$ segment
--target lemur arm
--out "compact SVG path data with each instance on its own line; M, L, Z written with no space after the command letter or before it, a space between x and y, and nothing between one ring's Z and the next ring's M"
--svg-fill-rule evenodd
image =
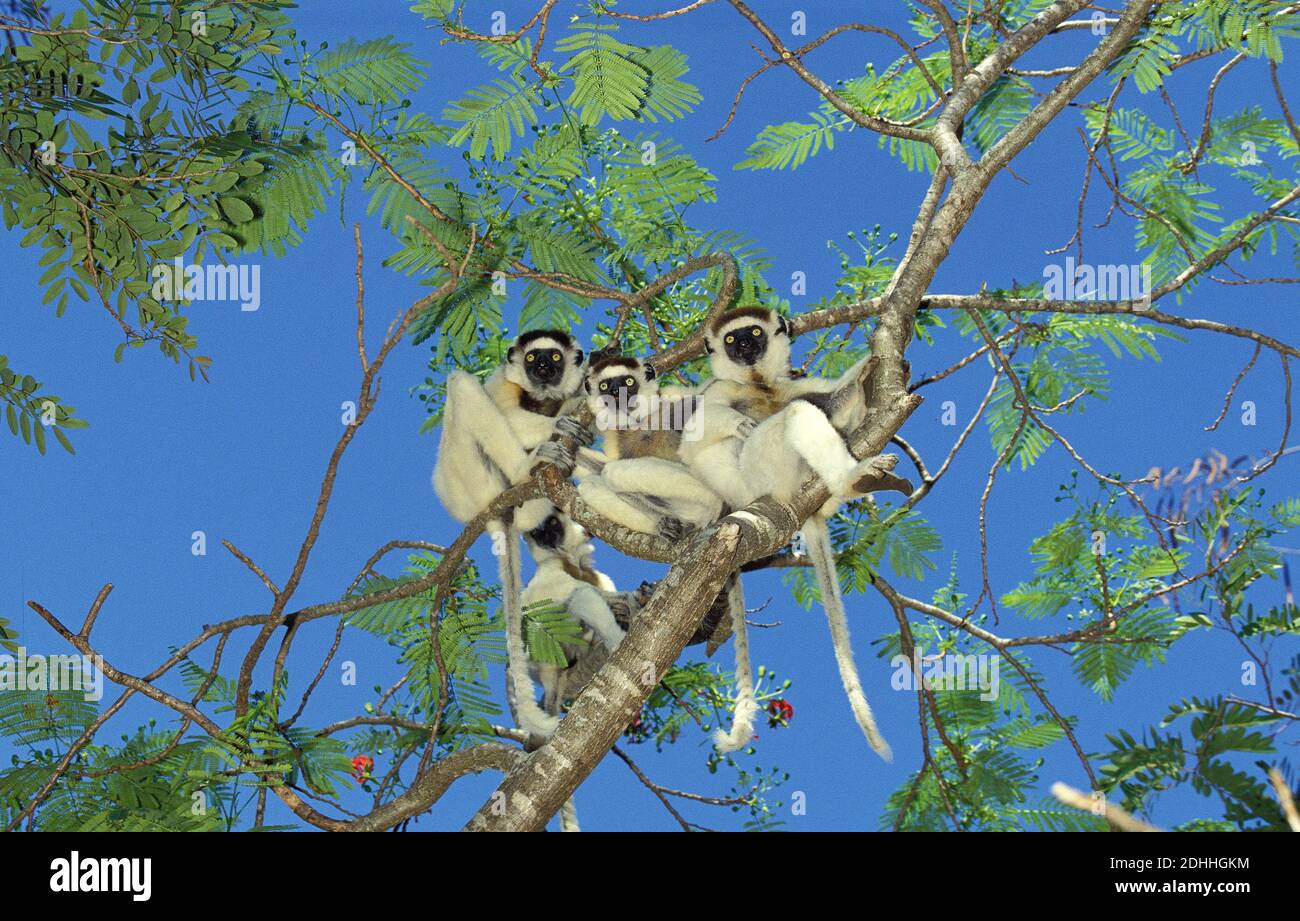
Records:
M833 379L813 377L790 382L790 391L792 398L808 402L822 410L839 432L846 433L861 424L865 417L867 392L870 378L876 367L876 361L868 355L856 363L838 378Z
M470 433L476 447L514 483L526 476L528 458L526 448L507 416L509 408L503 411L482 384L471 374L457 370L448 375L447 398L443 422L444 429ZM516 407L514 413L523 412Z
M583 584L574 590L567 602L568 612L585 625L595 631L604 646L611 651L615 650L626 634L619 625L605 600L597 589L589 585Z

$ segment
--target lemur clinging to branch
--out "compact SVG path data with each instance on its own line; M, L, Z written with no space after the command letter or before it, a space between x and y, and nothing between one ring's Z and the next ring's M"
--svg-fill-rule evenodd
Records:
M892 473L897 456L881 455L859 461L849 450L844 436L865 421L867 385L875 363L865 358L837 380L791 377L789 328L783 317L765 308L744 307L713 319L705 335L714 379L704 388L700 408L705 420L704 438L683 447L683 454L693 470L737 510L764 495L789 503L813 474L820 476L832 496L803 526L827 617L841 677L857 720L873 749L889 760L890 750L877 727L854 664L827 522L843 502L886 488L911 493L911 484ZM743 439L709 423L714 406L741 413L759 424ZM745 645L739 634L745 628L743 616L736 621L738 655Z
M594 549L585 530L568 516L557 510L553 510L541 523L524 536L538 568L520 596L524 605L529 606L547 601L564 606L572 618L584 625L584 638L588 643L597 641L611 653L623 639L625 632L614 612L617 607L626 624L635 614L640 604L633 593L619 594L612 580L593 566ZM549 736L558 724L565 699L581 688L570 681L581 649L565 646L568 667L531 662L529 670L543 685L542 707L539 711L530 689L515 701L522 728L544 737Z
M503 490L528 479L531 467L539 461L552 462L568 476L575 467L575 458L561 443L549 440L555 429L581 444L591 444L592 434L569 417L556 419L581 388L585 354L568 334L558 330L540 330L521 334L507 352L506 361L481 384L473 375L457 370L449 374L438 456L433 474L434 489L451 516L466 523L488 507ZM545 500L535 498L488 524L496 545L509 659L506 685L513 699L533 701L523 644L519 528L530 530L542 523L552 506Z
M676 541L717 519L722 507L721 499L694 476L678 457L684 435L690 438L697 423L695 391L683 388L661 391L653 365L633 357L609 356L593 361L584 384L588 403L603 439L602 452L606 462L598 473L580 476L579 495L600 514L634 530Z

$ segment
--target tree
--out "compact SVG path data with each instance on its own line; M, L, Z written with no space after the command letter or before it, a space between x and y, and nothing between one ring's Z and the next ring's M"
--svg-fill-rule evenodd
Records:
M384 265L417 277L431 290L396 317L376 350L367 350L363 242L355 228L358 413L333 450L307 533L282 585L229 541L225 545L272 593L270 610L209 626L143 678L102 665L124 696L100 713L53 693L0 719L0 729L27 744L54 742L0 775L6 824L207 827L239 821L238 793L253 783L260 826L269 792L310 825L329 830L391 829L426 813L459 776L492 768L506 776L467 827L479 830L539 830L611 749L690 827L617 743L625 733L671 745L687 718L726 717L725 675L678 662L729 575L745 567L788 567L795 597L811 602L816 591L788 549L802 522L829 497L816 479L789 505L765 498L677 546L599 518L551 466L505 492L449 546L394 540L374 553L341 599L294 608L291 604L318 539L343 454L376 405L380 370L399 340L432 341L429 426L437 426L443 376L453 365L486 372L504 353L501 285L522 285L521 327L595 320L603 344L652 355L659 370L699 379L704 321L737 303L784 304L756 242L688 224L686 206L714 196L713 177L676 143L646 126L677 119L702 99L681 51L658 40L711 2L636 14L611 3L546 1L516 30L475 31L451 0L423 0L414 7L454 41L473 43L497 74L435 118L402 104L422 78L418 60L390 39L250 63L261 43L292 36L239 15L197 53L177 28L186 14L0 26L63 49L81 67L94 40L120 46L113 94L98 88L94 107L134 126L171 110L134 115L122 63L158 54L158 81L221 73L193 89L202 105L226 89L219 142L201 147L153 137L141 160L105 160L72 116L93 111L67 100L38 110L6 149L6 214L46 214L32 231L54 254L46 283L95 288L132 345L154 340L173 359L192 348L182 316L140 285L148 264L209 245L217 255L283 251L365 161L365 192L399 247ZM898 622L885 650L911 664L921 652L994 657L1015 672L995 707L978 703L965 688L916 685L922 756L916 774L891 797L887 825L896 828L1121 828L1160 791L1183 782L1224 804L1202 827L1282 828L1297 821L1286 778L1266 761L1247 771L1227 756L1272 754L1274 732L1294 721L1298 658L1278 672L1264 651L1250 652L1264 676L1265 700L1190 697L1174 704L1168 724L1187 718L1189 735L1119 732L1110 751L1089 757L1022 648L1069 648L1079 680L1102 696L1188 634L1221 624L1252 651L1297 631L1292 598L1257 614L1260 587L1285 572L1274 538L1300 523L1297 499L1265 500L1257 487L1288 449L1292 345L1250 328L1186 316L1165 306L1224 267L1253 284L1232 265L1297 236L1296 177L1273 174L1300 146L1277 66L1300 21L1291 5L1273 2L1128 3L1114 16L1076 0L955 6L923 0L903 33L886 26L848 22L797 46L741 0L726 3L763 45L761 65L739 83L724 131L769 70L793 71L818 107L805 120L766 127L738 168L796 169L851 132L872 131L904 167L930 177L900 257L874 234L815 308L792 317L797 334L818 334L806 366L835 374L869 351L877 359L867 423L849 439L859 457L897 445L915 465L921 486L898 506L853 503L833 521L841 577L852 589L877 594ZM542 494L622 554L671 564L620 647L603 663L548 743L525 753L516 730L495 726L484 678L499 660L492 592L465 555L493 515ZM1057 422L1106 394L1102 349L1143 360L1174 330L1247 339L1256 349L1226 400L1266 349L1281 360L1288 430L1267 458L1214 459L1132 481L1086 459ZM981 501L980 543L987 548L985 507L999 474L1060 449L1085 476L1062 490L1068 513L1031 547L1039 571L998 599L985 564L978 594L952 580L929 601L902 594L886 575L926 567L939 536L919 509L983 420L997 452ZM948 294L931 291L939 267L1000 174L1052 123L1076 117L1083 140L1079 218L1066 273L1039 284ZM287 662L297 633L326 618L378 634L397 648L408 671L371 712L313 730L297 725L328 659L290 711ZM905 426L930 384L968 368L988 374L983 402L937 468L908 443ZM1095 174L1134 232L1139 272L1086 265L1084 207ZM1091 816L1064 790L1061 804L1021 805L1037 777L1021 751L1068 745L1093 791ZM1186 67L1208 58L1225 61L1209 82L1199 136L1145 103ZM901 52L889 66L831 82L814 70L815 49L852 31ZM179 732L141 731L118 747L96 741L96 732L137 693L182 716ZM1278 117L1257 106L1216 114L1215 90L1236 66L1268 69ZM736 795L715 800L769 824L768 791L781 779L736 761ZM974 351L939 374L913 382L907 355L942 336L971 339ZM1255 207L1224 223L1202 169L1228 165ZM350 773L375 793L364 816L336 819L308 801L333 798ZM90 633L112 587L103 587L79 631L34 600L31 606L84 656L99 655ZM110 251L83 221L90 187L129 232ZM997 602L1033 620L1079 615L1082 625L1016 636L999 625ZM531 653L544 661L566 635L553 609L529 616ZM38 145L66 129L79 145L71 166L39 170ZM334 737L357 729L353 751L391 750L394 764L382 779ZM235 671L221 669L227 638L247 629L252 644ZM196 785L230 807L196 820L189 799ZM375 569L392 550L413 550L407 573L389 578ZM464 147L465 183L436 164L445 147ZM256 672L276 631L283 635L263 691ZM175 669L186 679L189 700L158 683ZM186 52L129 41L155 30ZM784 718L774 682L764 687L775 721ZM228 79L245 63L265 87ZM211 640L216 647L207 666L190 657ZM124 324L125 303L137 306L139 330ZM198 184L195 163L224 178Z

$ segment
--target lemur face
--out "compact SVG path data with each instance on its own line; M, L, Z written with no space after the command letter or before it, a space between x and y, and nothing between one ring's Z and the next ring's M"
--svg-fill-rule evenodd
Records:
M789 374L790 328L783 317L765 307L743 307L715 319L707 330L705 343L714 377L741 382L769 382Z
M612 397L625 405L635 408L635 401L640 389L640 384L636 377L631 374L613 373L601 379L597 387L597 394L603 397Z
M564 514L553 508L551 513L536 527L526 533L532 556L539 564L548 559L560 558L571 564L581 567L590 565L594 549L584 528Z
M563 375L566 362L564 354L560 349L544 345L541 347L528 350L524 356L526 374L531 381L542 387L553 386Z
M537 527L528 532L530 538L541 546L553 550L557 549L561 544L565 535L565 526L557 514L551 514Z
M593 363L586 382L586 387L592 412L598 413L603 409L636 411L644 407L648 398L653 396L658 387L654 383L655 371L652 365L637 359L617 357L604 359Z
M762 359L767 352L768 340L765 330L759 325L738 325L724 332L723 339L724 349L729 358L738 363L747 366L752 366Z
M575 393L581 384L584 353L565 332L557 330L541 330L522 334L507 352L507 377L537 397L550 398L565 398Z

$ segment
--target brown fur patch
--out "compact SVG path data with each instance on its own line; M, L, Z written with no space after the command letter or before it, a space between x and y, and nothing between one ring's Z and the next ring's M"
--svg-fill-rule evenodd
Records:
M598 359L591 364L588 370L588 378L595 379L605 370L616 367L624 367L630 370L641 370L641 364L637 358L616 355Z
M752 318L761 322L774 323L778 314L767 308L756 306L744 306L722 314L715 318L709 325L709 332L714 335L718 335L724 327L736 319L745 318Z
M540 329L523 333L516 340L513 346L525 352L529 344L539 339L549 337L560 343L571 351L574 347L574 341L566 332L556 329Z
M599 589L600 584L594 572L582 569L566 559L562 563L562 567L566 574L577 580L582 581Z
M681 433L669 430L616 430L605 432L606 452L612 459L653 457L669 460L676 460L681 441Z

